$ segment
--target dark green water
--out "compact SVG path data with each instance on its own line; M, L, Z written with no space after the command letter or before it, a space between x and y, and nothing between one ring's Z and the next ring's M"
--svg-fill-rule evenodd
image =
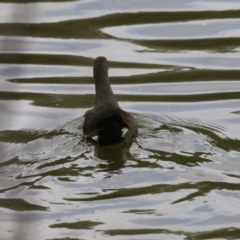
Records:
M153 0L135 1L131 0L41 1L16 1L0 1L0 213L0 239L48 240L59 239L82 239L145 240L162 239L171 240L188 239L240 239L240 4L239 0L212 0L208 1L186 0L159 1ZM95 95L92 74L93 61L98 56L108 57L111 84L121 107L135 115L139 128L139 135L129 150L117 147L101 148L85 142L82 132L83 114L93 106Z

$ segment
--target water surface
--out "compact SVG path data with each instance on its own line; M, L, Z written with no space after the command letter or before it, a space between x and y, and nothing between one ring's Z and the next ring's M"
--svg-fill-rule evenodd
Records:
M173 239L238 239L240 235L240 89L240 4L238 0L200 1L118 1L100 0L62 1L12 1L0 1L1 14L0 19L0 179L0 239L120 239L132 240ZM114 93L121 107L135 116L139 127L139 135L130 148L114 147L103 148L86 143L82 133L83 114L94 105L95 92L92 75L93 61L98 56L108 57L110 79Z

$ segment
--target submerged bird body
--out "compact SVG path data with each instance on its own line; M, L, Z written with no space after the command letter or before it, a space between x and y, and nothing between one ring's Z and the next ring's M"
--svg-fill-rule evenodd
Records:
M83 132L86 137L88 141L92 141L101 145L110 145L119 143L124 142L126 143L133 138L137 136L137 125L135 120L133 116L126 112L121 109L118 104L112 91L108 77L108 63L106 57L97 57L94 63L94 74L95 86L96 94L95 107L87 111L84 116Z

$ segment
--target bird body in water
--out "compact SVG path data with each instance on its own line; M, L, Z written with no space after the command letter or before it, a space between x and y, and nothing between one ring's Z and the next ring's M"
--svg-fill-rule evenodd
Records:
M110 84L108 76L108 63L106 57L98 57L95 59L93 72L94 76L95 84L96 97L95 102L95 107L87 111L84 115L83 132L87 140L102 145L111 145L121 143L128 143L129 141L137 136L138 130L136 122L133 116L126 112L122 110L116 100L112 90Z

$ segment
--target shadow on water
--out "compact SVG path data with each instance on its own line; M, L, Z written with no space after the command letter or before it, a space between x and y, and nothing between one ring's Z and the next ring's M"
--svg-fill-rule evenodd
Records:
M101 171L107 172L110 174L117 173L115 174L119 174L121 173L121 169L123 168L125 163L127 160L127 159L131 158L131 155L128 147L120 145L114 146L102 147L98 145L96 145L94 149L94 153L95 157L99 158L103 160L106 160L106 164L99 164L99 167L103 170Z

